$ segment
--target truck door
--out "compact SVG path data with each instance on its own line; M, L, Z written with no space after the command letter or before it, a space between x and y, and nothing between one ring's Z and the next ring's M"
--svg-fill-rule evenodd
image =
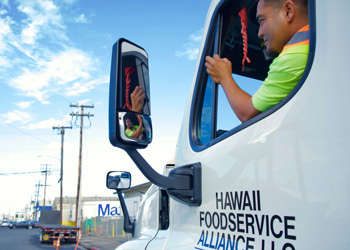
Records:
M252 249L302 249L301 245L297 248L296 239L300 237L304 225L305 214L311 215L312 211L304 205L304 213L298 206L302 203L305 184L300 167L300 150L296 132L293 128L293 122L287 115L293 103L293 97L297 90L275 107L242 124L238 120L231 109L221 88L209 78L204 65L206 56L218 53L232 62L234 78L250 94L255 92L267 75L268 69L272 60L264 56L263 41L256 35L260 25L256 22L256 1L220 1L213 4L209 12L202 45L191 99L188 104L179 139L176 156L176 166L197 162L202 163L202 206L190 206L171 200L170 213L170 223L163 249L227 249L231 250ZM241 17L237 14L246 6L248 21L248 29L242 33ZM251 63L245 63L244 72L242 62L245 49L248 49L248 55ZM306 75L299 83L296 89L300 89L305 81ZM310 12L314 10L314 1L310 1ZM308 66L312 61L312 52L309 57ZM248 37L248 45L244 40L244 36Z
M118 248L121 250L126 249L130 250L134 249L135 250L146 249L148 243L156 236L159 229L159 218L160 214L159 210L160 202L160 196L161 192L158 186L152 185L146 193L143 198L139 208L136 220L134 235L133 239L128 241Z

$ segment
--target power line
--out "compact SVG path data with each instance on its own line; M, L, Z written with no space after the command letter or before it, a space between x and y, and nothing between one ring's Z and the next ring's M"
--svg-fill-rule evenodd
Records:
M7 124L7 125L17 130L26 135L31 137L44 143L48 144L50 143L43 140L28 133L27 133L20 129L8 123Z
M49 150L51 149L41 148L29 148L25 149L25 148L23 149L0 149L0 152L20 152L35 151L40 151L38 150L42 151Z
M7 176L11 175L15 175L30 174L34 174L43 173L46 171L32 171L28 172L18 172L4 173L0 173L0 175ZM58 171L60 170L50 170L51 172Z

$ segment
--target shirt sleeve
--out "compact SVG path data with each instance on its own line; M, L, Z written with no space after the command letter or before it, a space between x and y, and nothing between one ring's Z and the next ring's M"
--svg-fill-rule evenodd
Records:
M302 76L305 69L306 64L308 55L308 47L303 49L298 48L297 52L292 50L287 52L282 52L272 63L267 77L263 83L257 91L252 97L252 102L254 107L261 112L265 111L278 103L291 92L299 81Z
M126 136L131 137L132 137L132 133L134 133L129 129L128 128L125 132Z

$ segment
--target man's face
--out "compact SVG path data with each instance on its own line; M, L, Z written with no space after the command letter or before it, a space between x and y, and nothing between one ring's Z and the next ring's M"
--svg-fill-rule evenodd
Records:
M256 17L260 25L258 36L264 40L267 54L274 57L278 55L282 50L287 41L285 41L284 35L285 23L283 17L283 13L281 8L271 4L266 4L264 0L259 0L257 7L257 13Z
M133 125L130 119L126 119L126 122L125 120L127 128L132 129L133 127Z

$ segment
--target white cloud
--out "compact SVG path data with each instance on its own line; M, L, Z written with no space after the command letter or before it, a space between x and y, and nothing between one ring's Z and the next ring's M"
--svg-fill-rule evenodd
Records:
M187 49L182 51L178 51L174 54L176 54L176 56L181 57L185 57L189 59L190 60L196 60L197 58L197 57L199 50L194 48L188 48L190 47L186 48Z
M5 38L6 38L7 34L9 34L11 31L9 24L6 21L6 20L0 18L0 54L3 54L8 48Z
M26 109L30 107L32 103L33 105L34 101L26 101L28 102L22 101L24 102L20 102L16 103L16 107L17 106L22 109Z
M86 79L90 78L89 72L94 70L93 64L94 60L90 58L87 54L80 50L76 49L69 49L53 57L51 61L47 62L47 70L50 74L52 78L56 80L57 84L63 85L69 82L76 80L80 78Z
M81 94L89 91L95 87L97 85L105 84L109 82L109 81L108 77L104 77L102 78L96 79L89 81L84 81L80 82L80 81L73 84L73 86L67 89L66 95L69 96L77 96Z
M70 120L71 122L71 118L69 115L64 118L60 120L59 120L53 118L35 123L32 123L28 124L27 129L31 130L38 129L52 129L53 126L63 126L69 124Z
M6 68L11 66L11 64L4 58L0 57L0 67L5 68L6 66Z
M57 2L50 0L18 0L17 10L21 13L23 17L20 22L14 22L8 15L4 18L0 17L0 71L4 72L1 77L5 79L10 86L20 91L26 96L34 98L43 104L48 104L50 95L54 92L65 93L69 96L76 96L91 90L97 85L108 82L100 79L92 80L91 73L97 70L97 59L79 49L70 47L68 38L66 36L66 29L60 7L62 4L73 4L76 0L69 0L61 2ZM52 50L49 44L42 45L42 38L51 43L57 43L60 45L55 47L56 51ZM83 13L75 20L79 22L89 22ZM11 31L12 25L17 28Z
M29 113L18 110L13 110L15 111L9 111L8 113L4 114L0 114L0 122L2 123L6 123L10 124L14 122L19 122L23 124L30 122L33 118Z
M50 91L56 91L52 88L57 88L60 86L64 86L71 82L78 81L84 82L91 78L90 73L95 70L94 65L95 60L90 58L90 56L79 50L75 49L69 49L56 55L52 56L48 61L42 60L38 63L43 66L31 71L25 68L21 69L24 73L18 77L12 80L11 85L13 87L24 92L28 96L34 97L39 101L43 103L47 102L48 95ZM85 92L92 89L94 85L98 84L97 80L86 83L83 87L81 84L76 84L69 92L72 96L74 91L77 94Z
M4 5L5 6L9 6L9 1L7 0L0 0L0 3Z
M198 43L200 43L202 39L202 35L203 29L202 29L198 31L194 34L191 34L189 38L191 41Z
M59 9L52 1L46 0L21 0L18 9L27 16L26 27L22 31L22 43L34 45L37 40L41 38L45 35L53 36L60 39L67 40L67 38L64 33L65 25L63 24L62 17L60 14Z
M76 18L75 17L75 22L80 23L89 23L89 21L84 14L81 14L81 15Z
M50 91L44 90L35 90L33 91L28 91L25 95L29 97L32 97L36 99L42 104L49 104L50 102L46 100L49 96L48 92Z
M92 103L91 99L83 99L85 100L81 100L77 103L80 105L91 104Z
M78 1L76 0L61 0L64 2L68 4L72 4Z
M190 60L196 60L198 55L199 50L198 50L202 37L203 29L202 29L190 35L187 42L182 45L183 49L180 51L176 51L175 54L176 56L181 57L185 57L189 59Z

